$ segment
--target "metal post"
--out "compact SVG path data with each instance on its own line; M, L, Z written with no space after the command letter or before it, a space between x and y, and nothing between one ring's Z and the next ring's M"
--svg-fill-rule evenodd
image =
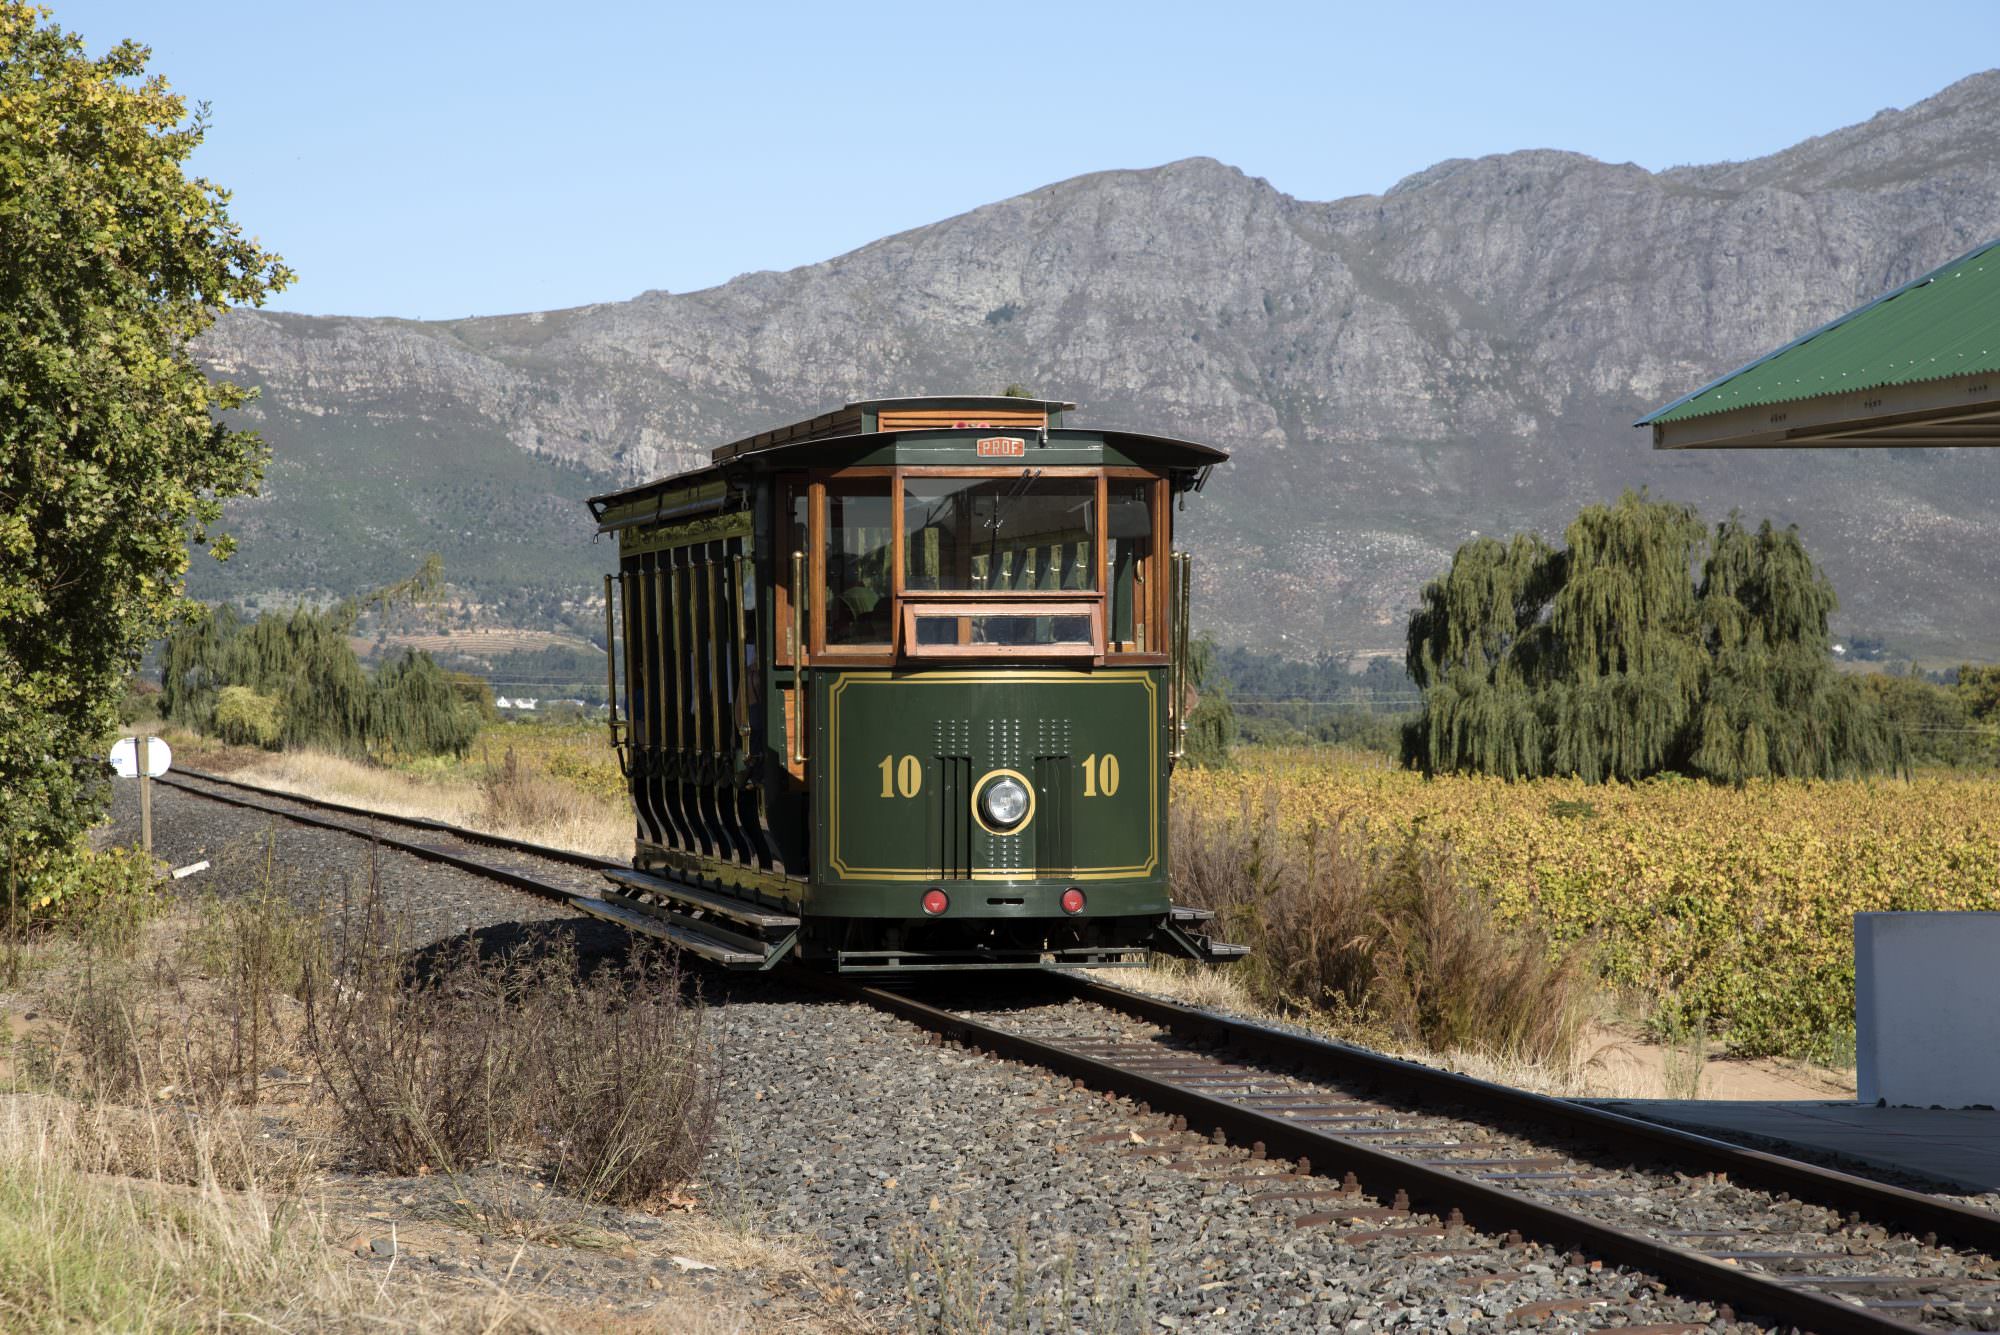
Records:
M149 772L149 750L150 738L144 734L135 738L140 801L142 844L143 851L150 856L153 848L151 782Z
M802 551L795 550L792 555L793 675L794 734L792 760L793 765L804 765L806 761L805 730L806 725L805 678L806 644L805 619L805 557Z
M746 622L744 570L744 556L737 552L732 559L735 659L737 667L737 677L735 687L736 719L741 755L747 763L751 754L750 740L752 727L749 714L750 671L747 659L748 640Z
M716 561L712 555L703 555L703 586L705 594L710 722L707 753L711 763L719 763L726 751L725 734L728 730L725 723L723 672L725 668L723 647L721 643L717 601Z
M619 708L617 695L616 632L614 585L622 589L622 575L606 574L604 578L607 684L607 723L610 741L619 761L621 773L629 773L620 734Z

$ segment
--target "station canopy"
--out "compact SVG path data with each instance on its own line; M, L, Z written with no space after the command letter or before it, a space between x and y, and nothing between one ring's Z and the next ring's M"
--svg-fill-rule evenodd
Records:
M1652 427L1654 448L1914 447L2000 445L2000 240L1988 243L1665 406L1635 424Z

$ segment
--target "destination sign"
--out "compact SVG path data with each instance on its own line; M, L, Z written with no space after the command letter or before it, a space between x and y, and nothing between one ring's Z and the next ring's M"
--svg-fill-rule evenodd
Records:
M1025 440L1017 437L987 437L979 439L976 443L977 456L983 458L1025 458Z

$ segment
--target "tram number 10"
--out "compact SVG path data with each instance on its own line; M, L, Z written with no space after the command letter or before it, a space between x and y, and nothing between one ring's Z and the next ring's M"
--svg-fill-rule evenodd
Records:
M892 755L885 755L878 765L882 778L881 798L892 798L899 794L906 799L916 797L921 789L923 775L921 761L914 755L905 755L898 759Z
M899 796L906 799L914 798L921 792L923 775L922 764L916 755L895 756L889 753L880 760L877 767L881 774L881 797L887 799ZM1083 797L1088 798L1116 796L1122 778L1119 762L1115 754L1087 755L1083 762L1084 782Z
M1106 753L1100 756L1094 754L1086 757L1083 763L1084 777L1083 797L1087 798L1116 796L1120 782L1120 768L1118 759L1114 754Z

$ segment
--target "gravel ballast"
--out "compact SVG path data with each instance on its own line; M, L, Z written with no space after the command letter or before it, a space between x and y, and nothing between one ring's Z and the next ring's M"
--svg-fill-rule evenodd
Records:
M770 977L702 973L721 1070L717 1142L696 1192L708 1212L818 1239L836 1280L884 1325L899 1328L980 1325L1076 1330L1475 1331L1526 1328L1566 1331L1655 1323L1682 1329L1749 1330L1634 1275L1416 1215L1351 1226L1299 1222L1325 1207L1296 1193L1330 1186L1324 1179L1292 1179L1297 1167L1175 1133L1168 1121L1021 1066L935 1043L915 1027L858 1004L827 1000ZM622 933L606 924L578 921L561 906L387 849L156 787L155 850L174 866L208 858L214 866L181 884L181 893L237 894L271 884L304 901L357 896L372 876L390 901L407 904L420 939L478 930L497 936L563 920L583 948L619 951ZM136 837L136 803L129 783L119 789L114 839Z

